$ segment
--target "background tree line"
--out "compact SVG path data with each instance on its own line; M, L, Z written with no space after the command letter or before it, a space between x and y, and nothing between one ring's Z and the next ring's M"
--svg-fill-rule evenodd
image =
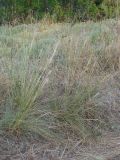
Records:
M120 15L120 0L0 0L0 23L4 23L14 21L16 18L17 20L22 22L23 21L29 16L36 20L42 19L41 18L45 15L49 15L52 19L56 21L75 20L80 20L82 21L90 19L96 20L99 19L106 17L107 18L118 16Z

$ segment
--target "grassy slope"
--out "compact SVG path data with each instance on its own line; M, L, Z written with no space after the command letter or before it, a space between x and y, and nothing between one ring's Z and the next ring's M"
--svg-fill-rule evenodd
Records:
M120 60L119 41L120 43L119 29L120 25L119 21L111 20L95 23L91 22L76 24L72 27L68 24L48 24L40 23L33 25L24 25L12 27L4 26L0 27L0 87L2 88L0 92L0 101L1 107L0 112L2 116L0 123L1 133L5 130L14 133L20 134L27 131L31 131L37 133L46 138L59 139L65 139L69 137L73 139L77 137L85 139L90 136L93 136L99 133L102 125L109 127L105 124L109 122L108 115L104 116L104 109L98 101L96 102L95 97L97 96L106 80L110 77L119 72L120 63L119 58Z

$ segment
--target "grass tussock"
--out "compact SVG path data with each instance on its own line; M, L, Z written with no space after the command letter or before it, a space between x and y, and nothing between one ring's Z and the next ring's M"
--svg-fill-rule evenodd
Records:
M95 135L99 133L103 124L107 123L106 118L104 121L103 115L104 113L94 100L102 85L107 76L119 71L120 67L120 59L119 46L120 38L118 34L118 21L112 20L95 23L91 22L76 24L72 27L68 24L52 24L51 28L45 24L23 25L19 26L11 27L10 26L0 27L0 69L1 67L0 77L5 77L6 81L8 85L4 85L2 82L2 78L0 78L0 85L2 89L0 92L0 112L1 116L0 123L0 130L2 131L6 130L10 132L19 134L30 131L29 132L37 133L46 138L58 139L73 138L77 138L77 137L85 139L88 137ZM8 94L3 96L2 91ZM41 29L45 26L45 32Z

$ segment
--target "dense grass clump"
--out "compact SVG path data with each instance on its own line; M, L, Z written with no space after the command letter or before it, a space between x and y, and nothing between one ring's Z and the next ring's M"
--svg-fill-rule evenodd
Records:
M51 24L51 26L47 26L47 24L23 25L14 27L8 26L0 27L0 31L1 35L0 40L0 85L1 89L0 94L0 112L1 116L0 123L0 128L1 132L6 131L17 134L26 133L30 132L39 134L45 138L60 139L64 139L69 137L86 139L88 137L98 134L103 126L107 123L106 116L104 120L104 111L96 104L94 100L107 76L119 71L120 64L119 57L119 44L120 38L118 34L119 30L119 22L114 20L110 20L97 23L90 22L78 24L76 24L72 27L68 24Z

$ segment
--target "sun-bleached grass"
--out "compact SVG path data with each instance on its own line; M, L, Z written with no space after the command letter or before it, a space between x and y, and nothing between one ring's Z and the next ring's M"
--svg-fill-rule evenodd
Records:
M115 73L119 71L120 67L120 63L119 42L119 36L117 32L118 22L114 21L107 21L96 23L89 22L81 24L77 24L71 28L69 30L66 35L62 36L62 40L60 48L60 53L58 57L56 57L56 65L57 67L55 71L55 77L56 89L59 93L58 92L59 97L53 105L56 110L58 114L58 119L63 120L60 124L65 130L69 131L70 135L74 137L74 133L78 133L80 136L84 137L96 134L100 134L101 126L105 126L106 130L110 127L106 126L106 120L108 115L104 116L105 112L104 113L104 108L96 105L93 100L100 91L107 76L111 76ZM92 128L92 134L90 129L90 128Z
M119 22L115 20L108 20L95 23L91 22L75 24L72 28L70 24L51 24L51 28L47 23L30 25L24 25L12 27L0 27L1 36L0 39L0 65L1 71L0 75L6 77L8 84L7 95L3 97L4 101L1 105L1 110L2 116L0 124L2 130L3 128L12 132L21 133L23 130L37 133L44 137L54 139L55 137L64 139L65 138L75 138L77 137L85 139L88 137L93 136L101 130L101 124L105 123L103 116L104 112L94 103L94 98L99 91L107 76L119 71L120 67L120 57L119 46L120 38L118 33L119 31Z

